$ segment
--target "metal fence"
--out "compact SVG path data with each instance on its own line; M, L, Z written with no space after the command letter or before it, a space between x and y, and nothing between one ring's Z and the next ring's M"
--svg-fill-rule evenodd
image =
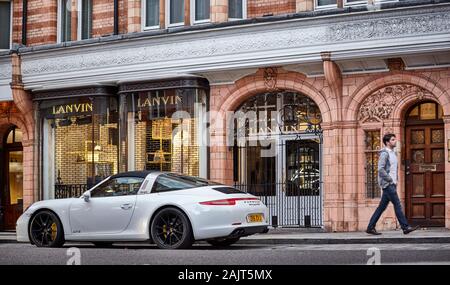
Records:
M295 140L286 140L278 143L277 155L273 157L261 157L262 146L249 146L235 147L234 162L234 186L242 191L258 196L269 207L270 222L273 226L294 227L323 227L323 221L322 214L323 210L322 201L322 178L320 166L321 156L321 140L311 139L299 139Z
M61 184L55 184L55 198L58 199L68 198L79 197L86 191L88 190L87 184L73 184L69 185Z

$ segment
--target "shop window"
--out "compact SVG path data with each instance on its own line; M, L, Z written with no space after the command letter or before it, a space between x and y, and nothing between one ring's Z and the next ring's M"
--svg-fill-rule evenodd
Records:
M208 22L210 19L210 0L193 0L192 3L192 7L194 18L194 23Z
M159 20L160 22L159 15L160 6L159 4L160 0L145 0L141 2L143 3L143 5L144 17L143 15L145 29L148 29L155 28L159 27Z
M0 49L10 49L11 41L11 26L12 28L11 19L11 13L12 11L11 6L12 6L10 1L0 1Z
M134 144L128 147L133 150L134 158L129 158L135 170L152 170L176 172L192 176L206 176L206 157L205 146L201 147L200 143L206 132L201 132L201 117L205 110L206 91L194 89L171 89L166 90L138 92L128 96L129 104L132 108L129 113L129 119L133 118L134 124L130 128L129 136L134 131Z
M61 198L78 196L91 187L105 178L118 172L118 115L116 98L93 98L95 99L84 98L68 100L58 100L41 103L41 113L43 120L43 163L44 189L52 189L45 198Z
M378 184L378 161L380 146L380 130L374 131L365 131L365 161L366 183L366 198L375 198L380 197L381 190Z
M184 10L185 12L184 0L169 0L167 5L169 17L169 25L183 25L184 23Z
M228 11L228 16L230 20L243 19L247 18L246 17L247 5L247 1L245 0L229 0Z

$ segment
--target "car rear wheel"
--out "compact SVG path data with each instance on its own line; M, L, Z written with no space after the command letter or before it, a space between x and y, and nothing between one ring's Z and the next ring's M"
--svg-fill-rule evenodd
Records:
M241 238L223 238L225 239L220 239L208 240L207 242L211 245L217 247L226 247L231 245L237 242Z
M187 217L183 212L176 208L165 208L158 212L153 219L151 226L151 233L152 239L157 246L162 249L180 249L192 246L194 239L191 225Z
M61 223L59 219L53 212L49 211L42 211L34 215L31 221L30 225L29 234L31 243L36 245L38 247L61 247L64 243L64 237L63 228Z

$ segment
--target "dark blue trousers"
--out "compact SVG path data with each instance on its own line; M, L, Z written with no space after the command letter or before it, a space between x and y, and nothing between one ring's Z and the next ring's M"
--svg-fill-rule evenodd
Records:
M408 223L402 208L396 189L396 185L392 184L387 187L383 189L382 194L381 200L378 207L375 211L370 220L368 227L369 230L375 228L376 224L380 217L387 207L390 201L394 206L396 216L400 224L402 229L405 229L409 227Z

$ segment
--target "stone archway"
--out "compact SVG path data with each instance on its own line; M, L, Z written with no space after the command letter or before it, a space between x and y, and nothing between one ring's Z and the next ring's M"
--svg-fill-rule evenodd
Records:
M360 129L367 125L371 128L378 128L381 132L381 134L389 132L396 134L402 142L399 154L403 162L407 151L404 143L408 135L405 126L405 116L410 107L418 103L428 101L436 102L442 106L444 115L444 123L445 143L450 136L450 129L448 117L450 111L449 96L445 89L436 82L420 75L416 75L405 72L397 72L392 75L380 76L364 83L362 87L356 90L348 101L346 107L348 111L346 120L357 121ZM446 215L445 217L446 227L450 228L450 202L448 198L450 193L450 180L448 179L449 163L446 159L445 164L445 197L446 195L445 208ZM407 197L406 188L407 182L405 178L407 171L404 162L399 169L399 184L397 190L402 201L407 202L405 199ZM448 157L448 150L445 146L445 157Z

